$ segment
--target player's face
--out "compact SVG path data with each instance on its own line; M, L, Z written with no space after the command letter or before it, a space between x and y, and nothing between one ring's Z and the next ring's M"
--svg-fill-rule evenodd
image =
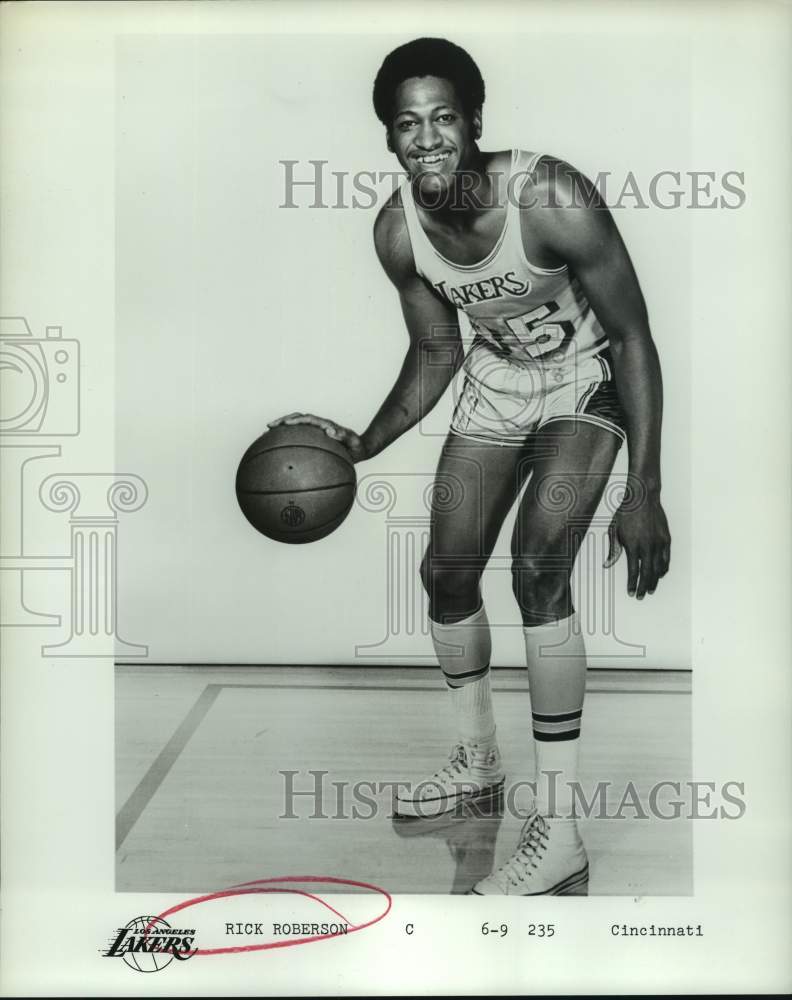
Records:
M456 172L466 169L473 162L480 125L478 114L472 117L464 112L452 83L444 79L430 76L409 78L398 87L395 97L395 116L388 134L388 145L411 176L420 179L422 186L444 188Z

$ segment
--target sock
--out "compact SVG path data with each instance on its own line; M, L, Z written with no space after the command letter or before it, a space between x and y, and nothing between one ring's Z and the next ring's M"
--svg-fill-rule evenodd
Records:
M573 794L569 783L577 779L579 740L586 679L586 658L583 638L578 628L577 613L551 624L523 628L528 668L536 765L537 809L543 816L570 817L573 803Z
M491 699L489 668L491 649L491 636L484 605L469 618L450 625L430 621L432 636L437 657L449 688L459 736L464 741L495 744L495 724Z
M484 744L495 744L495 723L491 697L490 677L488 673L480 679L456 688L450 688L452 704L456 719L458 732L463 741Z

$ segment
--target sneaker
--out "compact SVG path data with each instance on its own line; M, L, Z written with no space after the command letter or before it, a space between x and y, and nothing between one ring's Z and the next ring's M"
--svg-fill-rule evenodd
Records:
M504 803L503 785L495 790L490 797L461 802L455 807L443 813L427 816L400 815L395 812L392 817L392 828L397 836L407 838L421 836L450 836L455 829L466 828L476 821L486 824L487 828L499 827L503 819Z
M449 763L430 776L411 787L398 789L394 802L394 812L396 816L426 817L435 816L453 810L466 803L480 803L497 795L503 789L504 777L499 750L493 744L458 743L449 756Z
M509 859L493 873L473 886L472 893L480 895L587 895L589 870L587 855L574 819L560 819L542 816L535 811L524 824L516 851Z

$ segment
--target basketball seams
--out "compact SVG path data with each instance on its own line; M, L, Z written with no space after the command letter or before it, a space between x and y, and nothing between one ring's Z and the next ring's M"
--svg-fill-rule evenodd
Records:
M303 493L311 493L320 492L338 489L350 486L354 488L357 484L353 481L346 481L341 483L325 486L305 487L297 489L287 490L283 489L273 490L257 490L241 488L236 492L247 495L259 495L274 496L278 495L287 496Z
M236 494L246 520L264 536L280 542L299 543L317 541L337 528L346 517L354 504L357 479L350 453L340 444L314 428L284 427L269 431L250 446L240 462L236 478Z
M351 458L344 448L345 454L339 454L339 452L331 448L322 448L315 444L296 444L274 445L248 455L243 456L240 464L243 465L255 458L278 450L306 449L313 450L326 454L332 455L352 466ZM343 449L342 445L337 446Z

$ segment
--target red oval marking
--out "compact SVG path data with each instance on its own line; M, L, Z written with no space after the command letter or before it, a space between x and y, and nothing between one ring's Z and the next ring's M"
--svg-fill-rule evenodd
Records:
M349 925L346 932L329 933L291 940L271 942L261 944L209 949L195 949L189 955L216 955L249 952L294 946L337 937L344 937L351 933L365 929L382 920L389 912L392 906L392 897L386 890L366 882L327 876L287 876L278 878L259 879L239 884L228 889L190 899L170 908L158 915L160 920L188 908L213 900L250 894L283 893L301 895L320 903ZM343 885L367 889L386 897L387 905L384 911L373 919L358 925L353 925L338 911L321 898L305 890L269 887L273 883L311 883Z

